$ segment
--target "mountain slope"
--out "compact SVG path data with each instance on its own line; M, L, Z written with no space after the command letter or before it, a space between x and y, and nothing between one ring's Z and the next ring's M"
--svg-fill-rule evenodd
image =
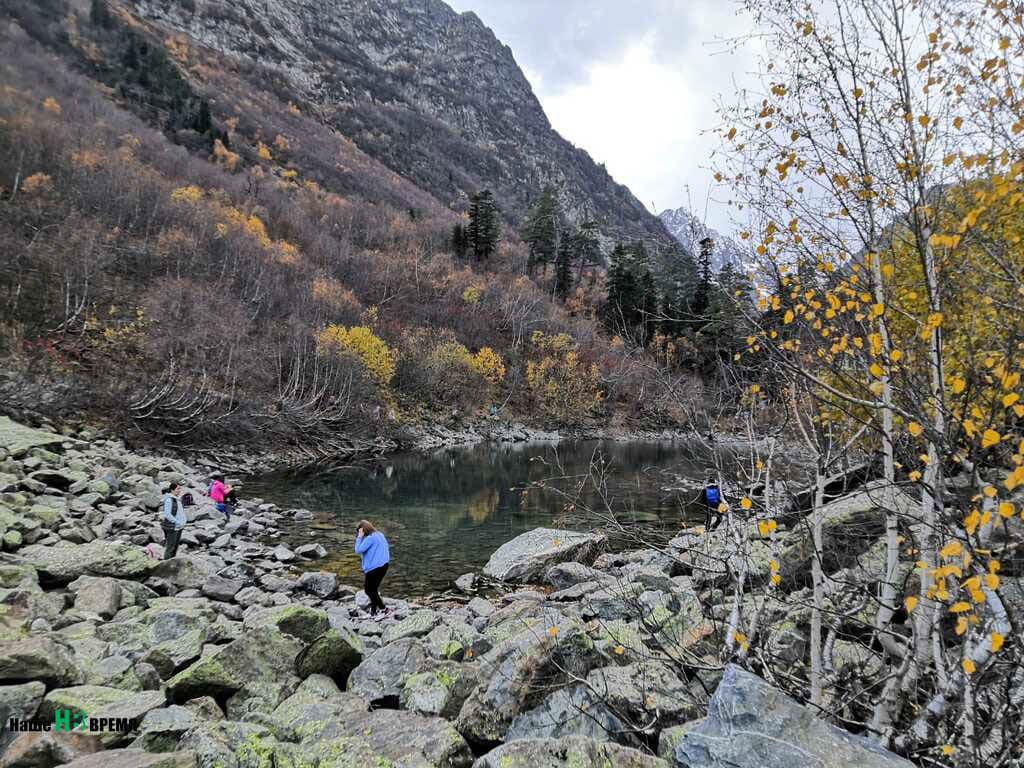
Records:
M171 32L179 32L229 57L250 77L271 82L281 94L313 104L323 117L370 155L411 180L457 211L465 208L467 197L483 187L491 187L510 222L519 222L547 183L561 185L568 212L576 219L593 217L607 237L669 243L670 239L658 219L584 151L573 146L554 131L511 53L473 13L458 14L439 0L276 0L273 4L253 0L132 0L127 4L142 17Z
M684 206L676 209L668 209L660 213L659 217L674 239L680 243L684 249L696 257L701 252L700 241L709 236L715 243L711 261L713 270L717 271L728 262L737 267L744 265L748 260L747 255L741 245L731 238L722 235L716 231L709 228Z

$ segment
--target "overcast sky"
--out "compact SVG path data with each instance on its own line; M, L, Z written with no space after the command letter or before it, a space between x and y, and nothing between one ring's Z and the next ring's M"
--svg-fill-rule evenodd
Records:
M750 23L738 14L732 0L445 0L457 11L473 10L513 52L556 130L604 164L616 180L627 185L653 213L687 204L702 218L711 226L730 233L730 211L714 200L727 198L724 190L712 190L709 153L718 141L701 133L716 124L715 107L719 95L729 100L738 87L749 81L755 55L748 45L738 53L722 40L743 35Z

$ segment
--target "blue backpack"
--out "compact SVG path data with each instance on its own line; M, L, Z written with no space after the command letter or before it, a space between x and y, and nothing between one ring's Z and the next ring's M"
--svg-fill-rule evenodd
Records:
M719 489L715 486L708 486L705 491L708 504L717 506L721 501L721 494Z

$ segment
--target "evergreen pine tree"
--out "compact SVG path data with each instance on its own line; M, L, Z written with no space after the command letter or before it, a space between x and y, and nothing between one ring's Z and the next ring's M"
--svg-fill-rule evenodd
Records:
M648 267L644 266L638 281L638 302L637 311L638 323L640 331L638 341L645 346L653 335L652 331L656 324L656 319L658 312L658 298L653 275Z
M554 290L555 295L564 303L572 291L573 283L572 264L575 236L563 235L556 259Z
M577 261L577 284L582 282L584 270L588 267L598 265L601 260L601 253L596 222L588 220L581 225L576 239L576 246L574 255Z
M200 102L198 112L194 124L194 129L201 134L205 134L211 130L212 126L212 119L208 102L204 97Z
M619 243L610 255L610 265L606 277L607 298L601 313L602 322L610 333L631 336L635 326L637 317L637 281L633 266L633 256Z
M489 258L495 251L500 232L500 226L497 209L492 193L485 189L478 193L472 198L469 213L470 220L466 232L468 249L477 261L483 261Z
M538 265L544 265L545 271L548 264L554 262L557 256L561 237L562 219L560 202L557 189L549 185L544 190L540 198L528 216L523 231L523 239L529 247L529 254L527 266L528 274L532 274Z
M714 248L714 240L707 237L700 241L699 271L699 278L691 306L691 325L698 331L706 322L706 314L710 306L712 286L711 275L711 260Z
M456 258L462 259L466 258L467 242L465 227L460 223L456 223L453 228L451 240L451 245L452 251Z

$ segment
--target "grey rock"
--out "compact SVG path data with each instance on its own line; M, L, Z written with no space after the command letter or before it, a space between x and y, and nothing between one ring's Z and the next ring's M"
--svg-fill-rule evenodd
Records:
M211 575L205 581L202 586L202 594L212 599L229 603L244 586L241 580L228 579L218 575Z
M218 646L169 680L166 687L173 702L182 703L198 696L230 696L242 689L252 680L288 683L297 682L294 673L295 659L303 648L302 641L269 627L256 627L226 646Z
M83 613L97 615L101 618L109 620L115 615L121 606L122 598L122 590L117 581L108 577L96 577L82 576L70 584L69 588L76 594L75 601L75 609Z
M176 590L201 589L209 578L214 575L218 569L218 563L206 556L194 555L180 555L176 557L161 561L153 568L152 575L163 580L169 584Z
M577 562L563 562L548 568L544 575L544 581L552 585L556 591L565 590L584 582L598 582L610 579L607 575L593 568Z
M598 662L600 657L593 643L579 625L565 619L550 624L540 623L523 629L488 652L481 659L481 682L464 704L455 724L459 731L472 743L494 743L502 740L514 719L524 712L534 708L554 689L567 686L577 678L584 677Z
M275 547L272 551L272 555L277 561L285 563L291 562L296 559L296 554L283 544ZM253 526L250 523L250 528Z
M288 604L283 606L271 608L254 610L246 615L243 628L248 631L258 628L273 628L307 642L312 642L323 634L331 627L325 611L298 604Z
M550 567L561 562L593 560L607 540L603 534L580 533L565 530L538 528L521 535L501 546L491 557L483 570L485 575L503 581L539 581Z
M669 768L669 764L663 760L635 749L604 741L596 741L580 737L567 737L559 739L534 739L513 741L493 749L475 762L472 768L575 768L585 766L613 766L617 768Z
M709 704L707 717L696 727L685 734L676 746L674 752L675 765L687 768L788 768L798 765L814 765L823 768L911 768L912 763L881 748L875 743L842 730L820 719L810 710L756 676L730 664Z
M243 606L250 606L260 604L265 595L265 593L257 587L253 586L247 586L238 591L234 597L236 602Z
M337 576L332 573L321 571L307 572L302 574L299 580L299 585L304 591L322 598L327 598L332 596L337 590Z
M185 732L196 726L199 721L194 711L184 706L171 705L166 707L154 709L147 713L140 724L138 737L132 746L152 753L173 752Z
M296 660L296 669L299 676L305 678L311 675L322 675L332 678L341 685L345 684L351 672L361 663L365 650L363 642L352 630L344 629L329 629L317 638L299 654Z
M512 722L505 736L506 743L521 739L544 739L577 736L599 741L625 738L628 731L625 725L612 712L609 707L583 685L560 689L549 695L535 708L519 715Z
M421 642L412 638L405 638L377 650L367 656L351 674L349 678L348 690L374 703L390 701L397 702L408 677L423 670L428 662L428 657Z
M591 671L587 677L588 689L629 726L630 730L645 733L652 737L664 728L699 718L703 713L707 698L700 689L694 690L684 683L668 665L657 661L643 661L621 666L602 667Z
M435 611L427 609L417 611L406 618L388 627L383 634L382 641L385 645L407 637L422 637L428 634L440 621L440 617Z
M475 591L477 579L476 574L471 572L462 575L455 579L455 585L458 590L466 594L470 594Z
M7 682L40 681L51 687L66 685L73 685L82 680L82 674L75 663L71 652L64 646L47 637L36 636L0 644L0 681Z
M70 768L196 768L196 754L186 750L164 754L151 754L141 750L128 748L108 750L98 753L82 756L66 764Z
M15 735L5 726L11 718L24 720L34 718L45 693L46 688L43 682L34 681L18 685L0 686L0 722L3 726L0 730L0 755L14 739Z
M0 446L12 457L16 459L26 456L32 449L50 446L59 446L65 441L64 437L44 430L31 428L15 422L7 417L0 417Z
M296 547L295 553L301 557L312 559L321 559L327 556L328 552L320 543L311 543Z
M478 682L479 667L473 664L453 662L443 662L432 666L430 670L409 676L404 683L400 698L402 708L422 715L442 717L451 720L456 717L465 701Z
M491 602L481 597L474 597L467 605L467 609L476 616L483 618L487 618L494 614L496 610Z
M104 540L97 540L84 544L60 546L49 546L38 544L23 547L17 554L38 571L41 577L62 583L68 583L81 576L86 575L133 579L143 577L153 570L155 564L139 548Z

